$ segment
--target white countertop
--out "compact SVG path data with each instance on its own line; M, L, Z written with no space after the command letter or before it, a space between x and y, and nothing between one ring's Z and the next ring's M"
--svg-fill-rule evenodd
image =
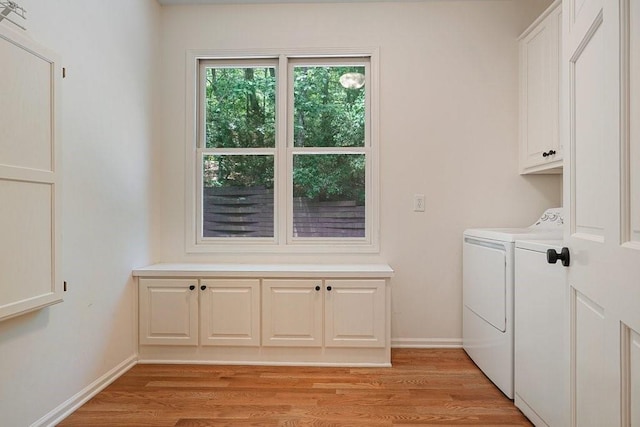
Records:
M394 275L394 271L388 264L213 264L191 263L160 263L144 267L133 269L133 276L140 277L251 277L274 278L291 278L295 277L314 278L389 278Z

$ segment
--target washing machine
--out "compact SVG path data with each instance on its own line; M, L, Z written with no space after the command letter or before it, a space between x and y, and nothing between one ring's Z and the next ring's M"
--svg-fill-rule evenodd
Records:
M562 208L547 209L533 225L523 228L479 228L464 230L463 239L463 348L473 361L494 384L511 400L514 396L514 286L515 240L546 240L563 239L563 217Z
M569 371L568 320L565 316L568 301L566 281L566 271L564 263L549 263L547 256L548 249L561 254L563 244L561 240L536 240L532 241L518 240L515 244L514 345L514 403L535 426L570 426L569 389Z

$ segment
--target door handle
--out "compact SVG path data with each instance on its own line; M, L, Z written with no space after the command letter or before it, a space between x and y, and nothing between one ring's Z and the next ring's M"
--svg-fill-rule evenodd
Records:
M555 264L559 259L562 263L562 265L566 267L570 265L570 255L568 247L562 247L560 254L554 249L547 249L547 262L551 264Z

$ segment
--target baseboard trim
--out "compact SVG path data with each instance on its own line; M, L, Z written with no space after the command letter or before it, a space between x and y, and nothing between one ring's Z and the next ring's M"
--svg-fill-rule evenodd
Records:
M350 363L326 362L293 362L271 361L250 361L228 360L203 360L181 359L141 359L138 362L138 364L162 364L207 365L228 365L251 366L277 366L300 367L344 367L375 368L392 367L391 363L383 362L379 363L357 362Z
M132 367L137 364L138 356L134 354L100 377L76 394L32 424L31 427L54 426L59 423L118 378L126 372Z
M397 338L391 340L391 348L424 348L426 349L431 348L462 348L462 338L439 338L435 339L429 338Z

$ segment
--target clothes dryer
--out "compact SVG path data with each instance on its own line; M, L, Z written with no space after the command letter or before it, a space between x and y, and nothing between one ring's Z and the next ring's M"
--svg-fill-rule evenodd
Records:
M514 396L514 247L516 240L563 239L563 223L562 208L548 209L532 226L524 228L479 228L466 230L463 235L463 348L474 362L497 387L512 400Z

